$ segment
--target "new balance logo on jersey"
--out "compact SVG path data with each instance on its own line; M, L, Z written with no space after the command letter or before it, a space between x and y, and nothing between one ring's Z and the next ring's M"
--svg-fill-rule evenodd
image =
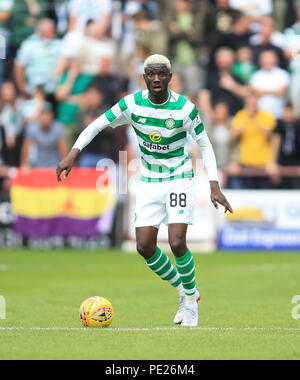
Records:
M145 141L144 140L143 145L146 147L151 150L165 151L170 149L170 145L161 145L150 143Z
M145 118L140 117L138 120L138 124L139 123L143 124L146 123L147 119Z

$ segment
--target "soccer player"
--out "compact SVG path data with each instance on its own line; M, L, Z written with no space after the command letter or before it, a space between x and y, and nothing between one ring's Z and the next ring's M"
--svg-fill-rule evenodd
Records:
M81 134L70 152L65 159L60 162L57 168L57 177L60 182L63 171L67 177L82 149L90 143L95 136L108 126L115 127L126 124L131 124L136 133L142 156L142 173L136 200L136 217L135 224L136 230L137 250L144 258L148 267L162 279L167 281L178 290L180 303L173 322L185 326L198 326L198 303L200 296L196 286L195 269L193 256L187 246L186 237L188 225L193 223L194 196L193 191L194 186L192 165L190 157L186 155L184 150L187 134L191 135L198 144L201 151L211 188L211 201L217 209L219 204L225 207L225 212L234 212L219 187L216 160L211 144L205 131L196 106L185 98L169 90L169 84L172 77L170 61L166 57L159 55L153 55L146 60L144 66L144 78L148 89L123 98L113 107L88 126ZM162 223L168 225L169 244L175 257L177 270L174 268L169 258L157 245L158 229Z

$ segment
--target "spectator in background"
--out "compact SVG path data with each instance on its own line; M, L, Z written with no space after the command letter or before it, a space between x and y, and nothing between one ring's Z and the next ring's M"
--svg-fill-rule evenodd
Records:
M281 119L283 115L283 111L286 99L286 96L290 81L288 72L278 67L278 59L276 53L271 50L267 50L260 55L259 62L260 70L257 71L252 77L250 81L250 85L259 98L258 107L261 110L266 110L272 113L276 119Z
M229 0L216 0L216 5L210 4L204 21L205 27L204 25L205 44L208 48L216 45L220 39L227 35L233 32L234 21L239 17L241 13L236 10L231 8L229 4Z
M235 54L231 49L225 48L220 48L216 54L216 69L208 71L206 82L204 89L199 92L199 101L200 107L205 115L211 120L214 118L213 106L219 102L224 102L228 104L230 111L230 115L233 116L243 107L243 98L246 88L240 78L231 73L235 62Z
M25 120L26 124L33 122L39 119L40 116L43 108L46 101L46 95L43 89L44 88L37 87L31 99L25 100L22 109L22 113Z
M170 90L189 99L189 98L185 91L184 90L184 85L183 80L180 74L173 72L172 78L169 86Z
M88 20L93 20L98 22L102 24L104 29L107 34L110 27L111 20L112 4L112 0L70 0L70 15L69 30L75 30L73 29L83 30Z
M197 54L197 49L199 46L199 32L196 21L197 21L193 12L191 0L175 0L175 13L174 18L170 20L168 26L170 50L170 55L173 61L173 69L180 74L183 80L185 92L195 95L199 92L200 88L199 78L200 80L200 69Z
M160 54L165 55L167 52L167 34L164 26L160 22L156 20L152 21L149 16L146 10L142 9L133 15L134 24L136 32L136 48L142 47L146 47L149 51L149 55L156 54Z
M0 126L0 178L4 176L4 169L5 165L4 154L4 141L2 134L2 130ZM1 180L0 182L1 184ZM1 186L0 188L1 190ZM6 173L5 174L6 176Z
M5 158L5 139L3 135L3 130L0 125L0 192L2 192L6 190L5 187L5 181L8 177L10 168L9 167L6 163Z
M60 79L63 73L67 70L70 63L70 60L78 58L79 51L84 42L86 37L91 38L93 32L92 29L94 22L93 20L88 20L83 30L77 30L77 29L69 31L66 33L62 40L61 47L61 53L55 69L54 77L56 82Z
M51 10L52 12L53 19L55 20L57 28L57 33L59 36L63 36L68 31L69 25L69 0L54 0L53 9Z
M131 60L134 55L136 46L136 31L133 18L132 16L136 14L142 10L142 4L137 1L130 0L125 2L124 8L123 19L124 20L123 27L123 31L120 46L120 52L119 56L120 60L119 68L119 72L123 77L128 75L128 65L130 64Z
M239 11L252 17L253 20L260 20L261 17L265 15L269 15L273 12L273 7L272 0L229 0L229 5L234 9L239 10Z
M96 86L90 85L86 92L82 94L79 105L80 105L80 108L77 119L77 132L81 130L84 124L83 121L86 115L92 113L98 113L98 116L107 111L108 107L105 103L105 97L102 91L100 91Z
M273 153L273 159L269 168L270 174L278 174L280 166L291 166L300 167L300 120L296 119L292 103L288 102L286 105L284 110L283 119L279 121L276 128L272 139ZM286 189L300 189L300 177L283 177L280 184L280 187Z
M105 27L104 25L98 22L93 22L90 26L88 35L84 36L83 40L79 49L77 57L81 63L81 73L96 76L107 76L111 74L113 70L115 62L116 50L116 46L113 40L110 39L106 36Z
M149 55L149 49L146 47L142 46L138 48L137 48L133 59L131 60L128 72L129 77L128 84L128 91L129 93L133 93L146 89L146 86L143 75L144 75L144 62Z
M221 169L231 164L232 162L237 161L237 154L236 143L232 142L230 137L231 131L231 123L232 119L230 116L229 108L227 104L223 102L215 103L214 110L214 117L211 124L208 126L207 131L214 148L219 169Z
M197 26L199 29L199 43L203 43L204 39L204 21L207 15L208 10L210 5L211 0L190 0L191 2L194 18L195 16ZM175 4L174 0L156 0L158 8L158 17L165 26L170 22L170 20L174 19L175 9Z
M291 27L296 21L297 10L300 9L300 0L289 0L285 1L279 0L273 0L273 10L274 8L273 14L276 24L276 29L280 31L284 31L287 28Z
M250 23L250 17L242 14L240 14L235 17L231 32L227 33L222 33L217 41L215 46L213 48L213 53L221 47L230 47L233 51L237 51L241 46L249 45L249 40L252 34L249 29Z
M13 31L12 40L13 48L15 52L20 47L21 43L34 33L37 25L41 19L47 17L47 10L50 5L48 0L16 0L15 5L12 10L12 17L11 30Z
M240 78L244 83L248 84L252 76L258 69L253 60L253 54L251 48L248 46L244 46L239 48L236 54L236 61L233 67L233 74Z
M236 53L240 47L249 45L249 40L252 34L249 30L250 19L247 15L239 14L235 17L233 26L231 32L227 33L221 33L218 39L214 45L210 48L211 50L209 56L209 60L207 70L214 68L215 56L216 52L221 48L227 47Z
M0 39L1 37L0 46L0 88L4 82L6 71L6 64L9 51L10 39L10 34L9 25L11 18L11 12L13 8L14 4L14 0L2 0L0 3ZM2 42L5 41L5 44Z
M49 19L43 19L38 23L35 34L27 38L22 44L17 54L15 62L15 76L18 88L22 94L33 94L37 87L42 87L47 95L53 95L55 88L54 76L56 64L61 51L61 41L55 37L55 25L53 21Z
M150 19L155 20L153 19L158 19L158 7L157 0L135 0L135 2L139 4L145 9L146 9L149 15Z
M275 21L273 17L271 16L265 16L261 18L260 25L261 23L259 33L253 35L250 39L250 44L254 46L260 45L264 45L269 44L277 47L281 49L284 45L284 37L282 33L276 30L275 29Z
M232 141L239 141L239 164L247 168L265 168L270 164L272 157L272 150L271 139L272 133L276 125L276 121L273 115L269 112L258 108L258 98L254 92L250 91L247 95L245 101L245 108L237 113L232 122L232 126L231 137ZM270 188L270 183L269 178L265 177L246 177L242 178L236 178L233 186L233 180L230 187L253 188Z
M114 149L111 148L115 146L115 131L111 128L107 128L101 136L98 134L88 147L86 147L80 156L78 163L79 167L97 167L97 162L101 159L107 158L114 159ZM96 119L109 108L104 102L104 94L97 88L91 86L83 96L81 103L81 110L78 115L77 122L77 134L79 135L83 129Z
M125 10L129 6L130 8L138 6L138 9L146 9L148 13L151 20L158 19L159 15L158 0L120 0L123 4L123 9Z
M10 166L18 167L20 163L20 149L22 142L25 121L23 117L23 100L18 97L17 94L16 88L13 82L5 82L1 88L0 117L0 125L3 130L3 149L5 146L5 162Z
M290 90L290 97L294 106L294 111L298 119L300 119L300 7L297 13L297 18L295 23L291 27L286 29L284 33L285 37L285 54L289 62L289 68L291 77Z
M287 67L287 62L284 56L283 52L284 42L284 38L283 34L275 30L275 23L274 19L270 16L265 16L261 18L260 29L259 33L252 36L249 41L253 49L254 55L254 60L257 65L258 63L260 54L266 50L273 50L277 55L279 62L280 67L285 68Z
M57 112L57 119L65 125L65 130L69 146L72 147L74 140L75 126L76 120L79 110L79 103L82 95L91 83L94 77L93 75L81 73L81 62L77 59L72 59L69 64L68 70L63 73L56 87L55 96L58 103Z
M68 149L66 141L64 137L64 130L62 125L54 119L54 115L51 104L47 103L44 107L41 114L40 118L37 122L27 125L26 134L22 150L21 164L22 168L26 169L32 166L45 168L50 167L56 167L59 161L66 156Z
M159 54L166 55L168 46L167 33L161 22L156 20L151 20L147 11L143 8L137 7L133 12L132 17L134 24L134 29L136 37L134 50L127 64L126 75L129 79L129 89L134 91L139 89L144 86L142 79L142 75L144 70L143 65L145 59L152 54Z

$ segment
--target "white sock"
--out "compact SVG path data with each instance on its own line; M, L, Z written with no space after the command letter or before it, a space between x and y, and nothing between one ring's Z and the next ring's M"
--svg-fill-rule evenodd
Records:
M176 287L177 290L179 294L179 296L184 296L185 294L183 285L182 283Z
M191 295L186 295L186 299L187 303L193 303L197 302L198 297L200 297L200 293L197 291L196 290L195 294Z
M196 302L196 293L193 295L186 295L186 299L187 303L192 303Z

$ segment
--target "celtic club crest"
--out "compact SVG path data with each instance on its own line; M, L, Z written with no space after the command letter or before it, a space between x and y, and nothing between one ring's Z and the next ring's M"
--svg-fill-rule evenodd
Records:
M166 120L165 123L165 127L168 129L173 129L175 127L176 123L174 119L170 118Z

